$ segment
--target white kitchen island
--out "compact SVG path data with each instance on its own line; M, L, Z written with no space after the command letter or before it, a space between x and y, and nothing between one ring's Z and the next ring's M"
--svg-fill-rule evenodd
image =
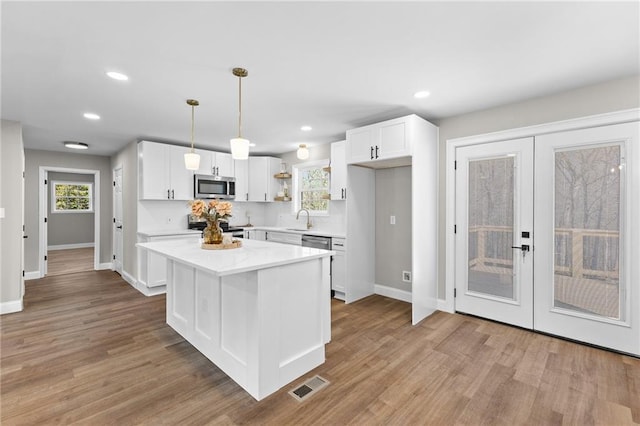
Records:
M330 341L330 261L331 251L252 240L243 240L241 248L226 250L204 250L192 239L139 243L138 247L165 256L167 260L166 315L168 324L257 400L262 399L324 362L325 358L325 344Z

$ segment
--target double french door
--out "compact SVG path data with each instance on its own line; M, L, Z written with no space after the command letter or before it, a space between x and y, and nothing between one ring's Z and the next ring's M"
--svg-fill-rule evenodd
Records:
M629 123L456 148L456 213L455 264L456 310L625 352L640 355L640 190L639 122Z

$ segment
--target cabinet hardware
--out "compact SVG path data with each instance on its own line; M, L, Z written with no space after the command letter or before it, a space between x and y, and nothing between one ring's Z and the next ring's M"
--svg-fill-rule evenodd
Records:
M172 188L171 193L171 199L174 199L175 197L174 191Z
M265 192L264 197L264 201L267 201L267 195Z
M371 160L374 159L374 154L373 156L374 149L372 145L370 148L370 158Z
M378 154L379 148L377 145L375 148L375 158L377 159L379 156L379 152Z
M168 188L167 193L167 199L170 199L170 191Z

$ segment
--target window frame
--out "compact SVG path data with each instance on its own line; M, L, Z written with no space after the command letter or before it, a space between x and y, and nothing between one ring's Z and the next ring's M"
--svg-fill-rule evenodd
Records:
M94 213L93 190L94 182L73 181L57 180L55 181L51 181L51 193L50 202L51 200L50 209L52 214L84 213ZM62 210L57 208L57 202L58 198L56 194L56 185L79 185L88 186L88 197L76 197L79 198L88 198L89 204L89 208L80 210L68 209Z
M329 163L329 159L322 159L308 162L300 163L292 165L292 213L295 214L302 208L301 205L302 201L300 196L301 188L301 171L308 169L323 169ZM327 209L323 211L315 210L309 210L310 216L330 216L330 199L327 199ZM328 179L328 183L326 188L327 194L331 195L331 183L330 181L331 177L329 173Z

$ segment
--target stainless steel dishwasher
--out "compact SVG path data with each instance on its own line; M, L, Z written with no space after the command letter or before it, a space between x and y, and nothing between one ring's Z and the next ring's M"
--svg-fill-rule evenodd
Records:
M331 249L331 237L326 237L310 235L302 235L302 247L309 247L322 249L329 250Z

